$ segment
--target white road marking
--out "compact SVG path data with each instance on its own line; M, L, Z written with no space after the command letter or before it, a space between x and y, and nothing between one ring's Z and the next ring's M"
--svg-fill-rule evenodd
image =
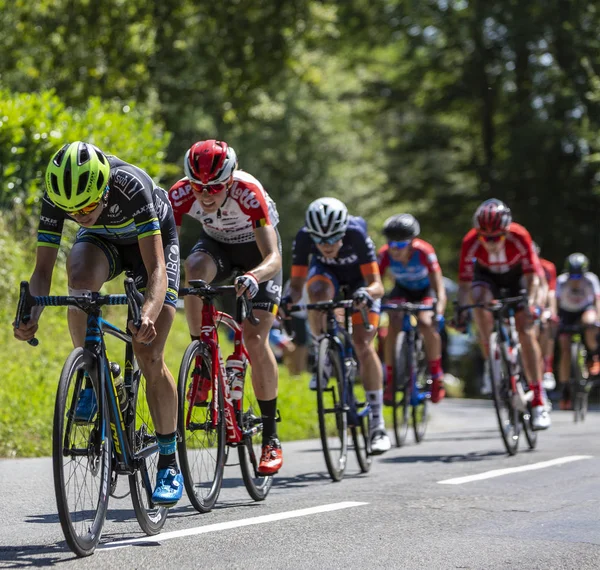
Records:
M581 460L585 459L589 459L593 457L588 455L577 455L575 456L568 456L551 460L522 466L489 471L479 474L438 481L439 484L457 485L470 482L475 481L498 477L505 475L514 473L541 469L553 466Z
M364 502L352 502L348 501L296 510L266 515L233 521L212 524L206 526L184 529L177 531L168 532L153 536L147 536L139 538L121 541L117 541L106 544L101 547L103 549L109 549L120 548L132 545L141 544L154 544L161 543L168 540L236 528L253 525L269 523L275 521L283 520L355 507L369 504Z

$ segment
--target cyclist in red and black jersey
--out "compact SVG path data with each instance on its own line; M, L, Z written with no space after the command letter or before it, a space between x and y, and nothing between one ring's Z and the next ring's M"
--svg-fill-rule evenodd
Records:
M484 303L500 297L500 289L508 290L508 296L518 296L522 289L527 289L528 306L517 312L515 319L521 345L525 371L534 391L534 398L532 402L532 424L535 429L546 429L551 425L550 416L545 407L545 399L542 383L541 350L534 329L534 318L538 313L536 298L542 271L530 234L524 227L513 222L510 209L501 200L491 199L480 204L474 216L474 226L463 239L460 257L458 303L465 306L470 300L474 303ZM485 360L488 360L489 340L493 327L492 314L480 308L473 311ZM465 319L463 312L458 319Z
M252 382L263 419L263 446L259 469L260 475L271 475L279 471L283 463L281 446L276 431L278 372L276 360L268 341L281 296L282 278L281 242L276 228L278 217L275 205L258 180L251 175L238 169L237 157L233 148L223 141L208 140L195 143L186 154L184 162L185 177L177 182L169 192L182 245L186 280L201 279L209 283L227 280L236 269L244 273L234 281L239 295L244 294L253 300L253 305L259 324L255 326L246 321L243 326L245 344L249 353L252 366ZM186 296L185 311L192 339L200 339L202 321L202 300L194 296ZM189 252L185 244L191 233L195 244ZM206 399L209 386L209 381L200 392L200 397Z

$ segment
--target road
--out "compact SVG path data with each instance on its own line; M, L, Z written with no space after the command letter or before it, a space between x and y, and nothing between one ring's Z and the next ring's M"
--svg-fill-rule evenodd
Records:
M59 563L61 568L184 568L303 569L497 569L596 569L600 567L600 413L590 413L584 424L573 424L571 412L553 412L553 429L539 435L538 449L509 457L504 453L491 402L448 400L435 407L425 442L416 445L410 434L408 444L376 459L370 474L360 475L353 456L345 480L334 484L328 479L318 440L284 443L285 464L266 502L255 503L247 496L236 466L227 467L219 504L210 514L198 515L186 499L172 509L162 534L147 538L139 530L129 499L111 500L101 545L92 557L76 560L64 543L56 514L50 459L0 460L0 567L50 566ZM530 466L529 470L511 469Z

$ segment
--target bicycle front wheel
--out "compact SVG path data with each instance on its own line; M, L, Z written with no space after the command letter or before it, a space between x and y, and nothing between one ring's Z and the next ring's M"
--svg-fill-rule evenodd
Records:
M415 349L413 355L413 365L416 369L417 404L412 407L412 411L413 429L416 442L419 443L424 439L428 421L429 404L428 385L429 378L427 360L421 344L423 342L419 339L416 343Z
M538 432L533 429L531 411L531 403L529 402L527 406L527 411L520 414L523 430L529 449L534 449L537 445ZM527 378L525 376L525 370L523 365L521 353L519 351L518 358L519 367L521 372L519 381L522 387L524 393L526 393L529 389Z
M250 380L246 378L244 382L243 398L241 404L238 423L243 435L242 441L238 448L238 453L244 485L252 499L260 502L266 498L273 484L273 476L259 475L258 470L262 448L262 432L263 428L261 412Z
M348 439L348 431L347 416L344 401L344 383L342 365L336 346L326 337L321 339L318 345L317 376L317 409L318 413L320 437L327 469L333 481L340 481L343 477L347 463Z
M372 464L372 460L370 440L370 432L371 416L369 412L363 415L358 417L358 425L352 426L351 431L352 438L354 449L356 454L359 467L362 473L367 473L370 469Z
M178 447L179 459L187 495L195 509L203 513L209 512L215 505L221 489L225 464L226 439L223 395L221 383L216 382L216 394L212 376L212 358L210 350L204 343L193 341L186 349L180 367L178 385L178 429L181 437ZM201 385L205 382L210 384L210 390ZM195 402L190 401L195 393Z
M129 483L132 501L137 520L143 531L148 535L154 535L160 532L166 521L168 509L154 504L152 500L153 486L156 480L158 459L158 444L147 402L146 393L147 385L146 380L139 369L134 370L129 407L127 412L128 422L128 433L134 464L137 468L134 474L129 476Z
M397 336L395 349L394 366L393 374L394 378L393 422L396 447L400 447L405 444L409 426L409 410L411 395L408 364L408 347L407 336L405 332L400 332Z
M515 455L518 449L521 422L520 421L519 412L512 400L513 396L510 386L510 376L507 363L504 358L501 352L501 348L497 338L497 333L494 332L490 337L489 354L490 364L490 369L493 391L493 397L500 433L506 449L509 455Z
M76 348L69 355L62 370L55 403L53 437L53 465L54 483L59 519L67 544L76 555L81 557L91 555L99 542L108 507L110 482L112 441L110 437L109 419L105 396L100 388L95 359L91 353L83 348ZM97 411L89 421L75 421L75 412L81 391L85 388L93 388Z
M582 353L582 349L581 342L571 342L571 355L572 395L574 418L574 423L585 420L585 415L587 411L588 393L586 390L587 378L587 371L585 368L585 357Z

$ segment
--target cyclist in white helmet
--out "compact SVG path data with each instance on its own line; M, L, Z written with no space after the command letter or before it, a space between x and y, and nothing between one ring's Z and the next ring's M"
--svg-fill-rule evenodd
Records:
M353 339L361 369L361 376L372 412L373 419L370 436L373 454L380 454L390 450L390 441L385 429L382 407L383 401L383 383L381 363L373 343L378 324L381 299L384 291L379 272L375 247L367 232L367 224L363 218L348 215L347 208L340 200L328 197L319 199L311 203L307 209L305 223L298 233L293 246L293 260L289 294L281 300L281 305L284 310L301 298L305 281L307 285L308 296L311 302L327 301L335 298L341 286L348 286L358 307L366 305L369 309L369 320L374 327L368 332L363 326L360 311L353 314ZM322 316L315 312L309 312L309 323L313 334L317 336L323 333ZM316 389L316 375L311 381L311 389Z

